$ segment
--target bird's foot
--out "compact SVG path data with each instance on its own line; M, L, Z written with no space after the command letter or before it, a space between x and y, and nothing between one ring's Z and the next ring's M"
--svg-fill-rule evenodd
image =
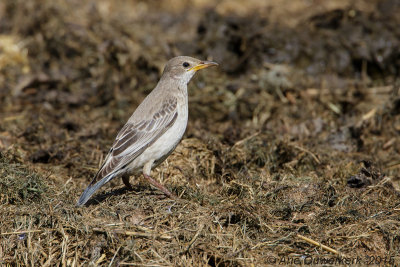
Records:
M166 195L170 198L172 199L176 199L178 198L165 187L161 184L148 175L144 174L143 174L146 179L154 186L158 188L160 190Z

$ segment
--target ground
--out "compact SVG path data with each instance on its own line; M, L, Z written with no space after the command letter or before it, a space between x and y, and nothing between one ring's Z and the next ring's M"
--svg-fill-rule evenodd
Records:
M331 1L310 0L258 1L213 1L209 0L165 1L119 1L3 0L0 6L0 265L53 266L208 266L324 265L379 265L392 266L400 264L400 79L400 5L397 0ZM220 67L203 70L189 85L189 124L184 138L173 154L153 172L153 177L179 196L179 200L170 200L140 177L131 177L134 191L127 190L119 178L106 185L83 208L74 205L96 172L119 130L145 96L154 88L168 59L178 54L217 61Z

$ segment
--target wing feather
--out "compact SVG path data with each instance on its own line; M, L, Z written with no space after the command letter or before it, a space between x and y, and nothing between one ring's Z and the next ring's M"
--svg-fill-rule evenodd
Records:
M164 101L161 107L150 119L137 122L128 122L119 132L102 166L94 178L90 185L92 185L104 177L117 172L129 164L135 159L149 146L153 143L166 131L172 126L176 119L178 114L177 109L177 98L171 98L165 101Z

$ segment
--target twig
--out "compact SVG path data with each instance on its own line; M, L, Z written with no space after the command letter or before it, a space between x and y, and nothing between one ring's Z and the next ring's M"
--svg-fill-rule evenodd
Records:
M187 246L186 251L190 251L189 250L194 243L196 241L204 227L204 224L201 224L199 229L194 236Z
M300 150L309 154L310 154L317 164L320 164L320 162L317 156L313 153L305 148L301 147L297 145L293 144L293 148L294 147Z
M169 235L165 234L159 234L152 232L147 233L128 231L120 229L111 230L111 232L115 233L120 234L131 236L146 238L154 238L169 241L173 239L173 237ZM104 233L107 232L107 231L100 228L93 228L93 231Z
M61 261L63 266L66 266L66 256L68 248L68 235L66 235L64 229L62 225L60 225L60 229L59 232L63 235L61 248L62 254L62 259Z
M250 248L252 250L253 250L260 247L264 245L269 245L278 244L280 242L285 241L293 235L292 233L289 233L287 236L281 237L275 240L269 241L265 241L261 242Z
M236 142L232 147L232 148L240 145L253 138L260 134L260 132L257 132L243 139Z
M372 109L368 112L362 116L362 121L363 121L367 120L371 118L376 114L377 108L374 108Z
M149 264L137 263L121 262L120 261L119 265L134 266L138 266L153 267L159 267L162 265L154 264Z
M38 232L42 232L42 230L25 230L27 231L23 231L11 232L1 233L0 235L5 235L20 234L29 233Z
M340 107L330 102L327 103L327 104L330 109L337 114L340 114L341 112L341 111Z
M97 265L101 263L106 257L107 256L103 253L99 259L97 260L95 264Z
M313 245L318 246L325 250L335 254L339 255L339 253L338 251L334 249L324 245L318 242L306 237L299 234L297 234L297 238L298 237L302 239L308 243Z
M119 232L119 233L122 234L124 234L130 236L142 237L151 238L155 237L155 238L168 241L173 239L173 237L169 235L163 234L159 234L159 235L152 233L144 233L128 231Z
M392 164L386 167L387 169L392 170L390 169L400 168L400 162L399 162Z

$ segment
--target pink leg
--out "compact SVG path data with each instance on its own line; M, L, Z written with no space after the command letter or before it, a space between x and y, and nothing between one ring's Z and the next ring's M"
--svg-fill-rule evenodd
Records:
M169 191L169 190L152 178L149 175L143 174L146 179L154 186L156 187L160 190L166 195L172 199L176 199L176 196Z

